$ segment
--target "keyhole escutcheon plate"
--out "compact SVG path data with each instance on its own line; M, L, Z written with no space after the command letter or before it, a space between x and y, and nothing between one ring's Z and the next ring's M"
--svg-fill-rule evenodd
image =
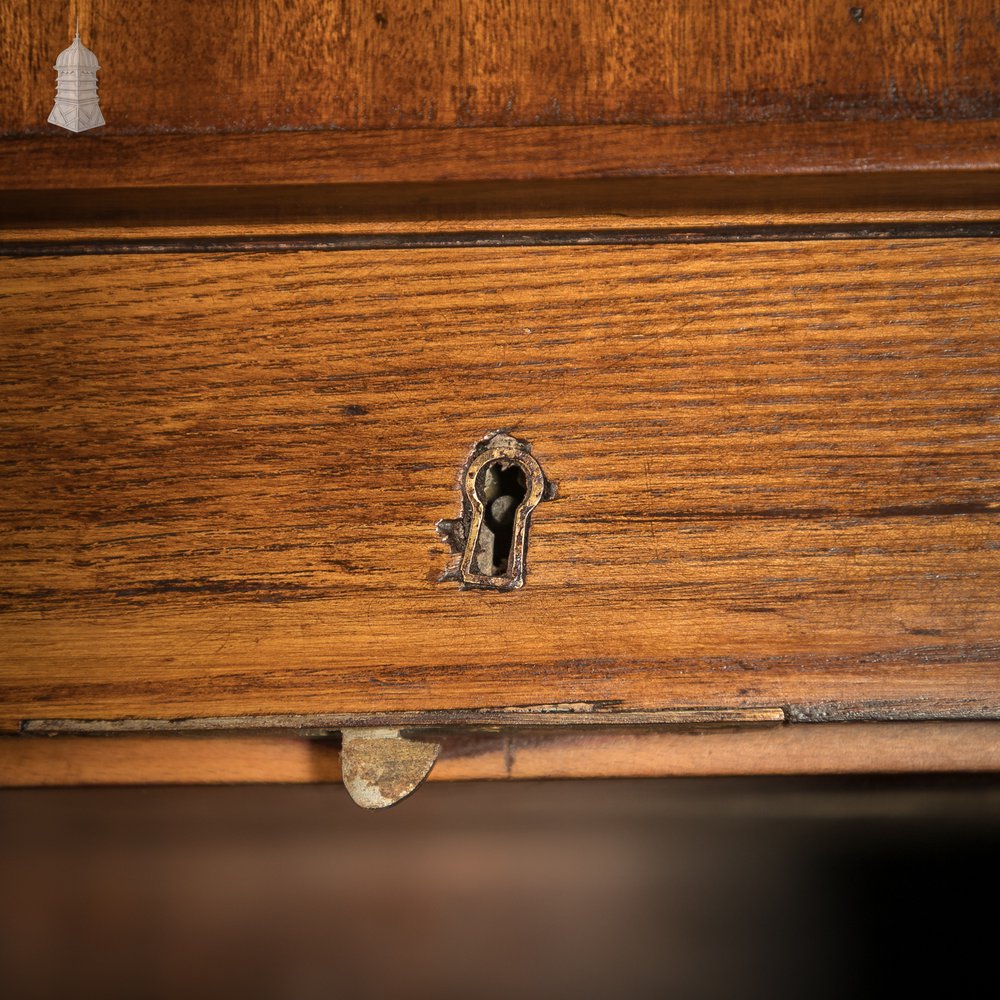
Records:
M554 492L529 444L501 431L488 436L475 447L462 473L463 517L457 521L439 521L438 530L451 544L453 551L461 556L459 563L447 571L441 579L457 579L466 587L508 590L524 586L531 513L541 501L552 496Z

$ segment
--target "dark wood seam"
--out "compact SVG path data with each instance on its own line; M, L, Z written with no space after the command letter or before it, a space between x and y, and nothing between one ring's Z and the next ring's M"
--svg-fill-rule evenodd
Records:
M828 225L796 224L768 226L729 226L683 228L560 230L531 230L511 232L482 231L422 233L321 234L227 238L211 237L98 239L75 241L0 241L0 256L20 257L141 254L264 253L481 248L593 246L645 246L654 245L871 240L980 239L1000 237L1000 221L975 221L971 222Z

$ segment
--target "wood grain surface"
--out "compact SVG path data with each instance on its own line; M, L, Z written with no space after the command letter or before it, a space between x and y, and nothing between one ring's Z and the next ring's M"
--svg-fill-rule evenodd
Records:
M671 245L45 257L0 261L2 424L0 701L6 725L33 718L122 718L461 708L577 702L639 707L786 707L792 719L994 717L1000 714L998 387L1000 383L1000 254L994 238ZM433 525L459 511L457 474L473 443L500 426L527 440L561 494L536 509L523 592L464 592L437 581L448 560Z
M701 124L669 126L600 125L361 131L335 131L145 135L105 135L101 130L75 135L0 138L0 189L95 189L158 186L285 185L494 182L634 177L795 175L803 173L1000 170L1000 119L987 120Z
M992 0L884 0L856 5L810 0L667 4L654 0L469 1L428 4L422 0L218 0L210 4L179 0L40 0L0 5L0 27L5 63L0 79L0 134L55 134L46 121L54 97L54 58L70 41L79 14L83 41L98 54L106 135L349 129L393 129L514 126L995 118L1000 108L1000 13Z
M0 73L0 189L216 185L429 183L648 176L793 174L806 172L997 169L1000 165L1000 17L992 0L886 0L859 6L785 0L770 3L662 4L655 0L455 3L296 0L194 4L187 0L141 0L125 7L103 0L0 4L5 72ZM107 126L76 136L47 123L54 92L53 59L69 41L78 12L84 36L101 60L100 91Z
M788 726L760 731L645 732L613 733L576 730L574 734L508 732L494 735L449 734L440 736L443 750L427 780L442 781L684 776L911 773L1000 771L1000 724L993 722L899 722ZM321 783L341 780L337 741L285 736L190 736L46 737L0 739L0 787L153 784Z

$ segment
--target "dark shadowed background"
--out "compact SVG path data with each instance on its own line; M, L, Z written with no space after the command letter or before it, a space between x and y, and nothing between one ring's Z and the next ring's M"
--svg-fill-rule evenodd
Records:
M0 995L8 997L424 997L722 997L895 995L902 984L943 982L960 997L996 962L1000 781L994 778L884 780L687 780L430 785L394 809L370 815L353 806L340 786L28 790L0 794L0 851L4 905L0 925Z

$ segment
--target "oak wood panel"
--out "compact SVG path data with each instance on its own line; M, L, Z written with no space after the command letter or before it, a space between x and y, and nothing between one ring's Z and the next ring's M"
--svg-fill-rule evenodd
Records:
M786 706L792 718L995 716L1000 708L998 386L1000 382L1000 255L995 239L393 251L268 253L9 259L2 262L2 609L0 693L3 719L162 717L479 707L564 702L607 702L636 707ZM448 559L433 524L458 512L457 474L471 444L501 425L528 440L561 494L535 511L527 587L517 594L465 593L437 580Z
M520 181L659 176L761 175L844 172L1000 170L1000 120L987 120L820 123L750 123L661 127L632 125L293 132L233 134L106 135L99 131L75 135L0 138L0 189L78 189L161 186L309 184L438 183L478 181Z
M222 0L209 4L178 0L133 0L127 5L106 0L38 0L31 4L6 3L0 9L0 28L7 68L0 76L0 127L5 134L53 133L46 121L54 91L54 57L70 41L75 17L80 15L83 39L98 55L107 135L270 131L278 129L361 129L756 121L871 120L996 117L1000 103L1000 13L992 0L884 0L856 5L810 0L665 4L656 0L556 0L473 0L428 4L420 0Z
M988 722L906 722L789 726L761 731L732 731L613 733L588 731L569 734L509 732L499 735L442 734L442 753L427 779L431 781L567 778L962 772L1000 772L1000 724ZM145 784L320 783L340 781L339 752L334 741L284 736L229 736L8 738L0 740L0 787Z

